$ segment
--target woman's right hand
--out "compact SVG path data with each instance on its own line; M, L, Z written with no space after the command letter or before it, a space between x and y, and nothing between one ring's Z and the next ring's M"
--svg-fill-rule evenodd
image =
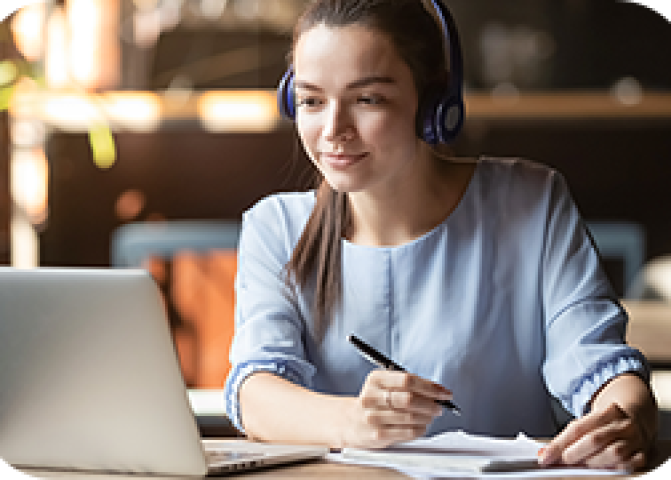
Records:
M442 408L435 400L452 400L452 393L441 385L406 372L383 370L374 370L368 376L358 396L351 399L348 415L349 421L345 428L343 442L346 447L382 448L395 443L414 439L424 434L429 424L442 413Z

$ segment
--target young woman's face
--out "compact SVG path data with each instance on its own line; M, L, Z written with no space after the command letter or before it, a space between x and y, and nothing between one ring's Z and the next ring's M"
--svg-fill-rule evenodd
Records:
M420 140L415 136L415 120L418 98L411 70L401 58L386 35L361 26L330 27L320 24L302 34L295 46L294 59L298 132L308 155L334 189L347 192L391 190L407 175L419 151Z

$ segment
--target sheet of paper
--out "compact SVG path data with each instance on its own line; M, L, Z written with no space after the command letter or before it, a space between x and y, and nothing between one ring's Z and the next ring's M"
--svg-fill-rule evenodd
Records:
M513 439L502 439L468 434L461 431L445 433L427 438L422 438L409 442L398 444L383 450L345 449L339 453L329 455L329 459L339 462L386 467L395 469L416 478L484 478L495 477L508 478L565 476L570 475L593 476L613 475L623 473L611 471L569 468L557 468L543 469L538 467L536 462L537 454L543 443L533 440L522 434ZM493 465L495 472L485 471Z

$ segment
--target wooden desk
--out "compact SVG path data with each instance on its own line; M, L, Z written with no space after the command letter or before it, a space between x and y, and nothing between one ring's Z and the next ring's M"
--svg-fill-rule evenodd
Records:
M628 334L629 342L644 352L653 363L671 364L671 305L660 302L624 301L623 303L631 318ZM326 461L319 461L304 464L288 466L226 477L226 478L263 479L333 480L347 478L378 480L409 478L393 470L330 463ZM25 469L27 474L41 478L108 480L131 479L174 480L178 477L167 477L124 475L111 475L87 473L59 472ZM654 468L671 457L671 439L664 439L659 442L656 454L651 463ZM636 474L631 476L610 476L605 478L612 479L636 478ZM579 477L552 477L558 480L577 480Z
M623 305L630 315L630 321L627 334L628 342L633 346L641 350L653 364L671 365L671 304L663 302L624 300Z
M380 480L407 479L408 477L394 470L332 463L325 460L312 462L235 475L226 476L225 478L280 480L296 479L301 480L337 480L349 478L354 478L364 480ZM144 480L175 480L179 477L168 477L125 475L95 474L89 473L53 472L39 470L25 469L27 474L41 478L64 478L76 480L119 480L123 479ZM651 463L653 468L661 464L667 459L671 458L671 440L659 440L657 447ZM635 478L639 475L619 475L604 477L604 478L616 480ZM594 477L572 477L550 477L556 480L578 480L582 478L588 478L593 479Z

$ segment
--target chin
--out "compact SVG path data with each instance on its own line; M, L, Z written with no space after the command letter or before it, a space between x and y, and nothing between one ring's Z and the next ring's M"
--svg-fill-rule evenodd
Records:
M343 180L334 181L325 176L326 181L331 187L333 189L338 192L343 193L352 193L363 190L362 186L350 181L341 181Z

